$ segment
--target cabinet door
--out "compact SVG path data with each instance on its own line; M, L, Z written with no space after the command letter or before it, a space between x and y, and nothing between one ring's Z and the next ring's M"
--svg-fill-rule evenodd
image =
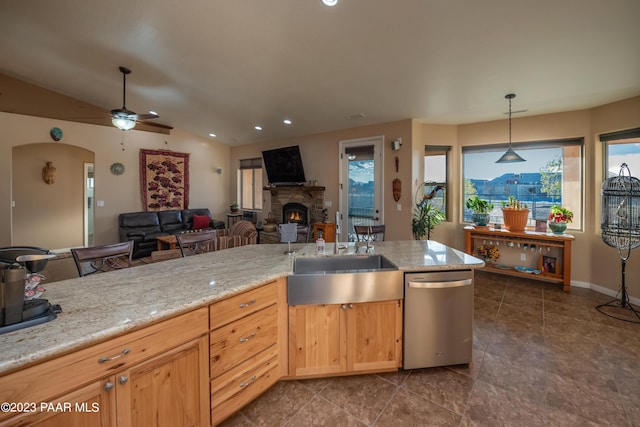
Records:
M36 404L36 412L24 412L16 416L0 422L0 426L69 427L84 427L88 426L107 427L115 424L115 402L113 386L113 376L111 378L94 382L51 401Z
M201 337L122 372L115 376L118 425L142 427L147 426L204 426L209 424L208 341L208 337Z
M348 345L347 352L347 370L352 371L370 371L393 370L401 367L402 357L402 300L387 301L353 304L348 307L347 314Z
M289 306L289 374L293 376L305 376L340 373L346 371L346 324L344 320L345 312L344 306L338 305L305 305L305 306Z

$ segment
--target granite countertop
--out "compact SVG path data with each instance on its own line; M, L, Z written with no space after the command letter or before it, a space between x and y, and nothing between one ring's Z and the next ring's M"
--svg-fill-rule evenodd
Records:
M53 321L6 334L0 335L0 373L5 372L110 338L151 323L166 319L288 275L292 272L292 259L297 256L318 256L313 243L290 245L297 252L292 256L283 254L288 245L281 244L244 246L186 258L181 258L80 278L44 284L46 291L42 297L62 307L63 312ZM479 268L484 265L483 261L434 241L387 241L376 243L373 252L384 255L405 272L445 269ZM333 256L333 244L328 243L323 256ZM356 248L351 244L340 254L353 254Z

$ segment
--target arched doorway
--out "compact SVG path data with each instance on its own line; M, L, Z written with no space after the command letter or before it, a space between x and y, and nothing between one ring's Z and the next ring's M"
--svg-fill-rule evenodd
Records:
M12 152L12 245L25 245L42 247L53 250L66 249L85 245L85 223L89 228L93 223L93 205L89 206L87 190L87 163L92 166L94 162L94 153L81 147L59 143L36 143L13 147ZM47 184L43 178L42 171L49 161L55 169L55 182Z

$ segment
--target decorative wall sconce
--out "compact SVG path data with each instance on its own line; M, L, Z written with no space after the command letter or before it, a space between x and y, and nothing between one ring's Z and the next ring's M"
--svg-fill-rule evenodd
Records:
M47 163L46 161L46 165L42 170L42 176L43 180L45 183L50 185L55 183L56 177L56 169L53 165L53 162L49 161Z

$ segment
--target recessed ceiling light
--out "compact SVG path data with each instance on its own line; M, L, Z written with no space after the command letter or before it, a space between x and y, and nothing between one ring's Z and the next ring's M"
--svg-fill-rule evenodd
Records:
M322 0L323 4L330 7L335 6L337 4L338 0Z
M216 134L214 133L210 133L209 136L213 138L217 137L216 136Z
M150 110L149 113L155 115L159 115L154 111Z
M292 123L293 122L289 119L285 119L284 118L283 123L287 125L291 125Z
M262 130L262 127L260 125L256 125L255 127L254 125L254 129L260 131Z

